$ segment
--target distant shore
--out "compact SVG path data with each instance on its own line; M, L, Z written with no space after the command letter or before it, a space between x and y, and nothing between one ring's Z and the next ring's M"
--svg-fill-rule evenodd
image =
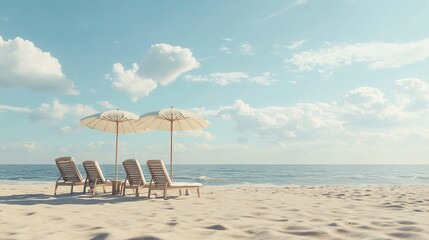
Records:
M201 199L193 192L188 196L179 196L178 191L170 191L168 200L153 197L148 200L146 188L139 197L135 197L130 189L126 197L115 196L99 192L94 196L81 194L82 187L75 187L76 195L70 196L68 187L59 188L59 196L52 196L54 184L0 184L0 239L174 239L429 239L429 185L312 186L256 186L248 185L203 187Z

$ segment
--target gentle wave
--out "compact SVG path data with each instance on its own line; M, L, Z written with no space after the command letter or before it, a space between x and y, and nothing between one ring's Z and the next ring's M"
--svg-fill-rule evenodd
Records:
M377 184L381 185L398 184L429 184L429 165L178 165L174 166L173 181L188 182L197 182L207 185L240 185L251 184L296 185L354 185ZM58 170L55 165L0 165L0 184L33 183L52 183L56 181L59 176ZM114 165L100 165L106 178L113 179L114 173ZM141 164L145 177L149 179L149 172L145 165ZM119 168L119 179L124 179L125 175L121 165ZM78 163L79 170L84 175L83 167Z

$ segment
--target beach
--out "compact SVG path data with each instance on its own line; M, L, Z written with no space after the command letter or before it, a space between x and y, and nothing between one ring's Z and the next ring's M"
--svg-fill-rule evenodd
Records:
M189 196L184 195L180 196L177 190L169 190L167 201L161 198L162 193L158 191L158 198L147 199L147 189L141 191L140 197L135 197L130 189L125 197L99 192L94 196L81 193L82 187L76 187L74 195L70 196L68 187L60 187L57 196L53 196L54 184L0 184L0 239L182 239L429 239L429 185L403 185L327 186L308 186L286 185L282 186L260 185L206 186L202 188L202 196L198 198L196 192L191 191Z

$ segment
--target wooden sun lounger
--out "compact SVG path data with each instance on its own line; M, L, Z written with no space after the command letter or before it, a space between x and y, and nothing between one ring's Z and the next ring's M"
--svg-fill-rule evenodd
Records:
M56 159L55 158L56 166L57 166L60 173L60 176L57 180L55 186L54 195L56 195L57 190L58 186L71 186L71 196L73 193L73 189L75 185L84 185L83 179L81 174L78 169L74 161L73 157L61 157Z
M147 163L152 178L149 185L148 197L150 197L151 190L163 190L164 192L163 196L165 200L166 198L167 190L172 188L175 189L179 189L179 193L181 196L181 189L190 189L194 188L197 189L198 197L200 197L200 189L203 185L201 183L197 183L175 182L177 183L172 182L165 166L162 160L148 160Z
M146 181L139 163L136 159L128 159L122 162L126 175L125 181L123 182L122 187L122 195L125 196L125 190L127 189L131 189L135 190L135 196L139 197L139 189L142 188L148 188L150 183L146 182ZM128 186L127 184L128 181Z
M86 187L90 187L93 196L94 194L95 196L95 191L97 186L102 186L103 188L104 193L106 193L105 185L106 186L112 186L112 182L110 180L106 180L99 166L98 162L89 160L83 162L83 165L87 175L85 180L84 187L84 193L86 193Z

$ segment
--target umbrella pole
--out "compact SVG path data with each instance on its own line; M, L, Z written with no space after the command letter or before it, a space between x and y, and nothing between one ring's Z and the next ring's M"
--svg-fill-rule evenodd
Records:
M172 151L173 145L172 147L173 141L173 121L171 121L170 130L170 176L171 180L173 180L172 169L173 165L172 164Z
M116 147L115 162L115 182L117 179L117 173L118 169L117 165L118 151L118 127L119 123L117 121L116 123Z

